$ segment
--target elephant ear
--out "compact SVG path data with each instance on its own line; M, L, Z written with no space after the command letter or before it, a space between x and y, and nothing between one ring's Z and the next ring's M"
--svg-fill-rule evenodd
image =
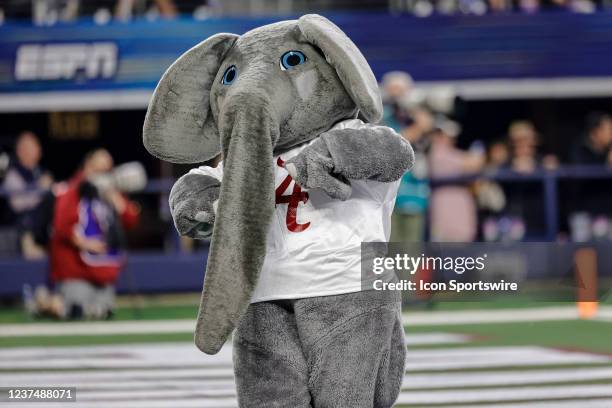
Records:
M210 90L224 58L239 36L234 34L222 33L210 37L186 52L168 68L156 88L148 107L143 130L143 142L149 152L160 159L176 163L197 163L211 159L220 152L220 143L218 131L210 107Z
M376 78L362 53L343 31L326 18L315 14L307 14L298 19L298 26L305 40L322 50L327 60L335 69L346 90L359 109L361 114L367 121L375 123L381 119L383 112L382 102Z

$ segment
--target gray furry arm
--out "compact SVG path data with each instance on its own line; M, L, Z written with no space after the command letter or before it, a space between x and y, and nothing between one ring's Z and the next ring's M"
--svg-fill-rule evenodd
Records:
M187 173L176 181L170 193L169 202L171 212L175 226L179 234L188 236L193 238L200 239L209 237L212 233L215 216L215 210L213 205L219 196L221 182L215 178L210 176L199 174Z
M373 180L383 182L390 182L398 180L407 171L411 169L414 163L414 151L408 142L389 127L365 124L356 129L352 128L334 129L324 133L310 145L305 148L296 156L286 162L285 167L295 180L301 185L307 188L322 188L330 197L346 200L350 195L351 189L349 180Z

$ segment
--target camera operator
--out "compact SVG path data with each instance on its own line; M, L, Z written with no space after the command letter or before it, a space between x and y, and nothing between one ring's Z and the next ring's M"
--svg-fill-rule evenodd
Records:
M393 71L384 75L382 83L384 115L381 123L392 128L410 142L414 150L415 156L415 166L402 177L399 187L392 220L391 240L397 242L420 242L424 239L425 219L430 191L427 179L427 159L426 152L429 146L427 134L433 126L433 116L429 110L422 106L421 96L415 94L411 77L405 72Z
M98 149L87 154L82 167L70 181L67 190L57 197L55 206L50 250L51 266L51 277L64 302L65 317L74 318L107 318L112 314L115 292L114 285L125 260L125 250L124 230L132 228L139 222L139 207L133 202L129 201L117 186L118 182L117 170L113 171L113 159L106 149ZM137 175L135 183L141 185L147 181ZM130 176L120 179L118 184L127 180L130 185ZM130 166L139 166L136 162Z

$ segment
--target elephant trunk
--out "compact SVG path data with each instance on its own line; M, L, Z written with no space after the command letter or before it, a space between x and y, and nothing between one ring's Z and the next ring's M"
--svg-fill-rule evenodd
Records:
M247 309L265 258L267 234L274 210L274 183L273 146L278 138L279 128L278 123L270 113L268 104L262 101L257 104L251 104L249 108L242 107L221 113L219 120L224 158L224 173L219 200L196 327L195 342L198 348L208 354L216 354L230 335L240 318ZM226 106L241 106L228 100ZM252 95L247 97L243 100L253 100Z

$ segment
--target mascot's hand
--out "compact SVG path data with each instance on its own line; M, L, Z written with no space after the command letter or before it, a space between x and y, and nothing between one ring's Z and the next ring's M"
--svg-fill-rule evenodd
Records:
M333 199L346 200L350 197L352 190L349 180L339 173L334 172L334 164L332 158L326 150L322 144L314 143L305 148L296 156L286 161L284 167L295 181L302 187L308 189L318 189L322 190Z
M349 180L372 180L380 182L393 182L401 178L405 172L411 169L414 163L414 153L411 145L391 128L364 123L357 119L343 121L335 128L323 133L296 156L286 161L284 167L298 184L309 189L322 189L332 198L346 200L351 196L351 185Z
M197 239L209 238L212 232L215 216L215 209L220 190L220 183L214 178L202 175L189 173L180 178L172 188L169 199L170 210L174 221L175 226L180 235L188 236Z

